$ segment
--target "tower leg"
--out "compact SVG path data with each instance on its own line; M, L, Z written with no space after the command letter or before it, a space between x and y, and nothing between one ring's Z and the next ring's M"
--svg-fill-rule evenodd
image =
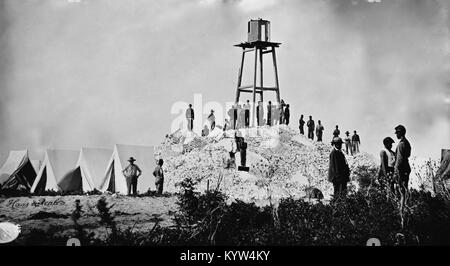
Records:
M279 84L278 75L277 64L276 60L275 47L273 47L272 50L273 62L274 66L275 78L275 83L277 99L278 103L280 103L280 99Z
M260 95L260 100L262 103L263 99L263 88L262 90L263 86L263 51L264 50L260 49L260 59L259 57L260 61L260 86L261 90Z
M256 113L255 109L256 103L256 91L257 73L257 68L258 54L258 50L262 50L257 48L259 47L255 47L255 53L254 68L254 72L253 91L253 99L252 118L252 127L256 126L255 125L255 117Z
M235 103L238 103L239 101L240 96L240 92L239 88L241 87L242 78L243 68L245 55L245 51L243 48L241 63L238 74L238 81L237 85L236 94Z

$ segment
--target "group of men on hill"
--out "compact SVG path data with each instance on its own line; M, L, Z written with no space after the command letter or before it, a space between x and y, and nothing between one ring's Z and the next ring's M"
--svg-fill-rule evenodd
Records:
M349 155L354 155L358 153L359 153L359 147L361 143L360 138L361 137L357 134L356 130L353 130L354 134L350 137L350 132L348 131L345 132L345 137L343 141L344 141L346 154ZM338 125L336 125L335 129L333 132L333 138L341 136L340 135L340 131Z
M279 124L284 124L289 125L290 119L290 108L289 104L285 104L284 100L280 100L282 101L278 104L273 104L269 101L266 109L267 111L267 117L264 122L264 112L262 102L258 102L257 113L257 125L260 126L266 125L271 126Z
M310 115L309 120L306 122L305 123L303 113L299 120L299 126L300 134L304 135L305 133L304 127L306 123L307 131L308 129L307 136L309 139L314 140L314 131L316 135L318 143L323 141L323 135L324 127L320 120L318 120L318 124L316 126L314 121ZM353 155L359 152L359 148L361 141L359 136L355 129L352 137L349 136L349 131L345 132L346 136L344 140L347 156L348 154ZM333 138L340 136L340 130L337 124L333 134Z
M308 139L314 140L314 129L316 134L318 142L322 142L324 127L321 122L322 121L318 120L318 124L319 125L315 126L315 122L312 118L312 116L309 116L309 120L306 123L306 124L308 131L307 135ZM300 134L304 135L304 128L305 122L303 119L303 114L302 114L299 120L299 126Z
M290 121L290 106L282 100L279 104L273 104L269 100L266 110L267 113L265 117L263 104L260 100L255 107L256 115L256 125L259 126L270 125L268 126L283 124L289 125ZM250 114L252 107L252 105L248 99L244 105L236 103L228 110L227 114L229 118L225 120L223 130L250 128ZM202 132L202 136L207 136L215 127L215 119L214 110L211 111L207 118L210 126L204 125ZM185 115L187 122L187 127L188 131L193 131L194 119L195 119L194 110L191 103L186 111Z
M409 162L409 158L411 154L411 146L409 142L406 138L406 129L403 125L399 125L394 128L396 137L399 141L395 153L392 149L392 145L395 141L390 137L383 138L384 149L380 152L380 159L381 163L377 181L382 188L387 190L395 195L399 195L403 207L408 197L408 188L409 176L411 172L411 168ZM347 184L350 180L350 170L344 154L341 149L342 149L343 140L338 135L333 138L332 144L334 148L330 154L329 168L328 175L328 180L333 183L334 191L334 197L345 196L347 191Z

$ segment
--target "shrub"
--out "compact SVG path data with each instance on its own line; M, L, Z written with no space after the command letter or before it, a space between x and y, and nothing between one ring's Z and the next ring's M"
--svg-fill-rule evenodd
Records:
M418 244L423 245L450 245L450 230L449 226L450 220L450 206L448 200L447 202L443 196L432 197L430 192L412 190L408 206L409 206L406 210L406 227L409 239L410 238Z
M40 211L34 214L30 215L28 219L31 220L38 220L50 218L60 219L64 219L68 217L67 215L55 213L53 212Z
M26 234L22 235L19 239L20 243L26 246L65 246L67 242L67 237L57 234L61 229L55 226L50 226L47 230L41 229L34 229Z
M174 195L172 193L164 192L161 194L160 194L156 191L150 190L150 189L144 193L139 194L136 196L141 197L170 197Z
M226 196L217 189L203 193L195 192L195 183L189 178L179 184L181 191L177 196L180 211L175 217L176 226L161 228L156 221L153 227L145 231L134 231L134 226L119 230L111 210L114 205L109 205L103 197L98 200L97 207L100 223L109 229L108 237L104 240L97 239L92 235L86 235L78 220L85 214L77 201L72 216L77 236L84 237L93 245L252 245L365 245L369 238L378 238L383 245L450 245L450 210L448 201L442 197L432 197L430 193L422 191L411 191L406 209L400 212L398 198L387 195L385 191L375 186L370 186L363 190L350 193L347 197L334 200L328 204L307 202L301 199L285 198L280 200L278 205L259 207L252 203L246 203L238 200L226 205ZM34 231L27 235L26 243L37 243L37 239L42 238L40 244L53 244L61 242L61 238L51 227L46 235L41 231ZM49 214L38 214L46 219Z
M230 205L223 209L223 214L221 222L221 226L218 231L217 238L217 244L226 245L264 245L264 244L272 241L270 238L271 232L273 228L272 217L272 212L271 208L262 208L258 207L253 203L247 203L237 200Z
M29 196L30 194L29 192L25 190L9 189L0 189L0 196L9 197L22 197Z
M377 168L368 166L366 165L358 165L352 172L352 176L358 184L359 188L359 189L364 190L368 189L374 182L376 179L377 174L378 170Z
M75 200L75 208L71 214L71 218L74 224L75 234L75 238L79 239L82 245L85 245L92 242L95 234L93 233L88 234L80 223L79 220L82 216L84 212L80 203L80 200L76 199L78 200Z

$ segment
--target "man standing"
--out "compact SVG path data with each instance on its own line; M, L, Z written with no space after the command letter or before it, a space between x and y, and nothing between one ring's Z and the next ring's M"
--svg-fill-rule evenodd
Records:
M263 111L264 113L263 108L263 104L260 100L258 103L258 105L256 110L257 114L257 126L259 126L263 125L263 116L264 118Z
M283 111L280 103L273 105L273 110L272 114L274 118L273 123L273 125L279 125L281 124L283 119L282 116L283 116L282 111Z
M216 126L216 116L214 114L214 110L211 110L211 112L208 117L209 124L211 125L211 131L213 131Z
M163 159L159 159L156 167L154 171L153 170L153 174L155 177L155 184L157 192L157 194L161 194L160 195L164 192L163 191L164 175L162 167L164 162L163 163Z
M317 140L318 142L322 142L323 131L324 129L323 125L322 125L320 120L318 120L318 125L316 126L316 130Z
M393 179L394 173L395 159L396 155L392 150L392 144L396 142L390 137L385 137L383 141L384 148L380 152L380 162L381 162L379 171L378 176L378 181L380 185L383 189L388 188L394 193L394 184Z
M238 118L237 129L240 129L245 127L245 111L243 107L239 103L237 107Z
M403 207L406 201L408 189L409 176L411 172L411 170L409 162L409 158L411 154L411 147L409 141L405 138L406 132L406 128L402 125L398 125L395 129L395 133L399 141L396 150L396 159L394 167L394 178L399 187L400 192L401 196L401 206Z
M273 126L278 124L279 122L279 109L277 105L278 104L273 104L272 107L272 111L271 116L272 118L271 125L273 125Z
M341 196L345 197L347 192L347 184L350 180L349 175L350 177L350 171L346 160L344 155L341 150L342 146L342 139L338 137L335 137L332 142L334 149L331 151L330 156L328 176L328 180L333 183L334 191L334 199L335 199Z
M290 115L289 103L288 105L287 103L284 111L284 124L289 125Z
M238 107L238 103L235 103L233 107L233 129L239 129L237 128L238 126L238 121L239 123L238 118L239 120L238 111L239 113Z
M278 110L279 114L278 112L279 118L279 124L283 124L284 122L284 109L286 105L283 99L282 99L280 104L279 105Z
M133 191L133 195L137 195L137 185L138 179L139 177L142 173L141 169L133 162L137 161L132 157L130 157L128 161L129 161L129 164L122 172L126 179L127 187L127 195L131 195L131 190Z
M349 131L347 131L345 132L346 136L345 139L344 139L346 151L346 154L349 155L349 150L350 152L350 153L353 157L353 152L352 143L351 139L349 135L350 134Z
M226 130L230 129L234 129L235 120L234 119L234 104L228 111L227 113L229 117L230 121L230 124L228 129Z
M245 105L244 103L245 117L245 128L248 128L250 124L250 103L248 99Z
M309 119L307 123L308 131L308 138L312 140L314 139L314 135L315 123L313 119L312 121L312 116L309 116Z
M215 119L214 110L211 110L209 117L208 115L208 120L210 123L211 132L213 129L214 131L215 125Z
M267 125L270 126L272 125L272 106L271 101L269 101L267 107Z
M352 143L354 154L359 153L360 138L355 129L354 134L352 137Z
M305 121L303 119L303 114L302 114L299 120L299 126L300 134L304 135L304 127Z
M188 126L188 130L191 131L193 130L194 111L192 107L192 104L189 104L189 108L186 111L186 117Z
M339 137L340 133L340 131L338 127L338 125L336 125L335 130L333 132L333 138L338 137Z

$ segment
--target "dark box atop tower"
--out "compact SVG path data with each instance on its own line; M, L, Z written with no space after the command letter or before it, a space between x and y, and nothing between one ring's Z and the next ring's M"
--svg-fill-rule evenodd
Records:
M248 23L248 42L250 43L258 41L270 42L270 21L265 20L261 19L256 19L258 20L250 20Z

